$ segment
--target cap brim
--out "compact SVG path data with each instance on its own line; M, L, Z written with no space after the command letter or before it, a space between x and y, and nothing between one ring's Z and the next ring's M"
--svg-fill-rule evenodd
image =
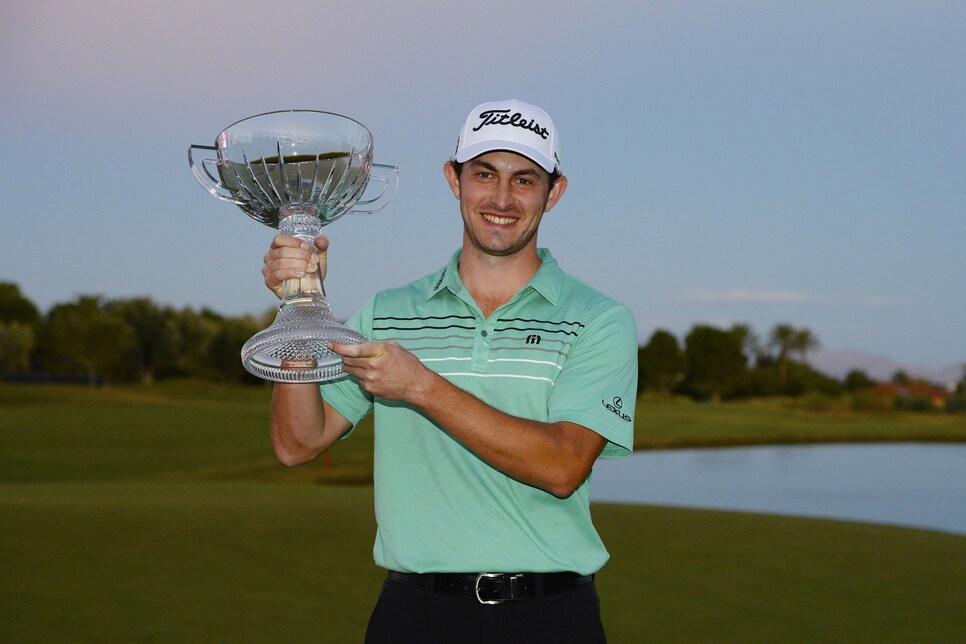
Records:
M454 158L456 162L462 163L488 152L497 151L510 151L526 157L536 163L549 173L553 173L556 166L555 161L532 147L510 141L500 140L502 141L485 141L467 145L458 150Z

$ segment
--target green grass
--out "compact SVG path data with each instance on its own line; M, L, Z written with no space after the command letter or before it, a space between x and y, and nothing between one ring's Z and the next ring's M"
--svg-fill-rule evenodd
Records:
M819 411L808 409L789 399L767 399L718 404L699 403L686 399L665 399L642 397L636 407L635 446L638 450L674 447L706 447L744 445L855 442L893 442L897 441L966 442L966 414L960 413L895 411L861 412L835 406Z
M0 485L0 502L6 527L0 545L0 557L5 562L0 594L5 616L0 625L0 640L7 642L226 642L359 641L382 576L370 562L374 530L370 486L337 487L243 482L148 482Z
M359 642L384 574L372 564L371 426L364 426L335 449L329 468L322 461L289 471L273 462L266 433L269 389L224 387L201 383L163 383L154 387L87 388L0 385L0 607L0 642ZM593 517L613 557L598 578L604 616L611 642L966 642L966 538L934 532L810 519L596 503ZM840 412L806 412L771 403L712 406L647 402L639 415L646 440L699 442L726 435L813 437L825 421L840 439L868 422ZM868 424L884 419L912 439L937 421L944 436L954 436L961 426L939 414L869 415Z
M199 382L164 382L152 387L137 386L94 389L86 387L0 384L0 481L62 481L148 479L236 479L353 482L371 482L372 423L364 424L352 439L342 442L327 468L322 460L304 468L290 470L280 467L271 452L267 427L271 392L268 387L238 387Z
M595 522L612 553L613 563L602 574L600 584L606 624L614 642L966 642L966 584L966 538L877 526L760 515L661 508L631 508L601 504L594 509Z

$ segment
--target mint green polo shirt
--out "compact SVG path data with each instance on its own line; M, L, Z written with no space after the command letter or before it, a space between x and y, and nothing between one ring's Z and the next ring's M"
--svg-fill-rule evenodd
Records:
M528 285L486 319L461 281L458 272L459 251L442 270L400 288L381 291L371 298L347 323L373 341L394 340L417 356L425 366L492 406L511 415L544 422L569 421L587 427L607 439L602 457L622 457L632 452L637 370L637 333L632 313L624 306L563 272L547 249L538 250L542 265ZM377 530L373 559L383 568L409 572L539 572L572 571L587 575L601 569L609 556L590 519L589 478L570 496L563 499L511 478L481 460L426 417L405 404L371 397L349 377L320 385L324 399L354 425L372 411L375 425L374 483Z

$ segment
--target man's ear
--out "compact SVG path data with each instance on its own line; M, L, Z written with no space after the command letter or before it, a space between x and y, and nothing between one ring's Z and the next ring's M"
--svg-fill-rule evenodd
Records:
M568 182L567 177L561 174L556 180L551 187L549 193L547 203L543 212L549 212L556 204L563 195L567 188Z
M456 169L452 161L446 161L443 166L444 174L454 196L458 201L460 198L460 179Z

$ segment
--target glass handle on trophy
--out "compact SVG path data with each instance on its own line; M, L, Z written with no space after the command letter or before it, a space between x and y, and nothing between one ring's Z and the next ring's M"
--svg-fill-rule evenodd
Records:
M359 199L351 209L351 213L372 214L377 212L387 205L395 193L399 180L399 170L397 166L376 163L372 163L369 179L369 185L380 184L382 188L377 195L369 199Z
M202 155L209 152L217 152L217 148L213 146L195 145L191 145L188 150L189 164L192 171L197 180L213 195L222 200L238 204L243 203L216 178L208 168L208 163L218 163L217 157L206 156L196 161L193 155L194 150L202 151Z

